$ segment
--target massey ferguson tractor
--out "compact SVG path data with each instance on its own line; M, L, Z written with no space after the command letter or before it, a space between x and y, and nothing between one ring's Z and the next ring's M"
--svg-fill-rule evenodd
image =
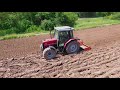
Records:
M79 52L81 50L82 50L86 51L91 49L91 48L85 45L84 44L80 39L76 38L74 38L73 33L74 28L67 26L63 26L59 27L55 27L54 29L54 33L53 37L50 38L52 39L48 39L44 40L40 46L41 49L43 53L43 57L47 60L48 60L52 59L56 57L56 54L60 52L60 53L64 53L71 54Z

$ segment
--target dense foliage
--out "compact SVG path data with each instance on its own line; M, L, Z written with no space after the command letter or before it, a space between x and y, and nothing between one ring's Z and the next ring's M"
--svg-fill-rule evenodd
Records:
M120 13L118 12L116 13L114 13L108 16L105 17L113 20L120 20Z
M74 26L75 22L78 18L78 15L76 13L70 12L1 12L0 15L0 29L1 31L5 30L4 32L5 34L6 30L10 33L22 33L27 31L28 32L35 31L39 29L37 28L44 30L51 30L55 27L53 26L65 25Z
M7 34L18 33L22 33L38 31L44 30L48 31L46 30L54 30L52 29L56 26L66 25L71 26L73 27L75 24L76 20L78 20L78 18L96 17L104 17L112 19L116 19L120 20L120 13L118 12L0 12L0 36L3 36Z

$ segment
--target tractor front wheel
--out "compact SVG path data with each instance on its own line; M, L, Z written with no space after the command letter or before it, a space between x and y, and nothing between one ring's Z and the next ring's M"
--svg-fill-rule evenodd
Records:
M43 53L43 57L48 60L53 59L56 55L56 51L54 49L47 47L49 48L44 49Z
M75 53L79 51L79 43L76 41L72 41L69 43L68 44L66 47L66 52L69 54Z

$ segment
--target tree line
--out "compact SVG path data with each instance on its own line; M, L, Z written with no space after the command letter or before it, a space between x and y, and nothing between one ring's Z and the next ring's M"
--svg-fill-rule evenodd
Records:
M1 12L0 15L0 30L10 30L11 32L14 31L16 33L21 33L27 31L29 31L31 29L36 29L38 28L44 30L50 30L54 28L54 26L66 25L73 26L74 26L75 22L78 18L78 15L76 13L70 12Z
M56 26L66 25L70 26L74 26L77 19L79 18L96 17L102 17L109 16L113 14L116 15L115 18L119 16L120 16L119 14L114 14L117 12L0 12L0 31L2 31L8 34L13 33L17 33L32 32L36 30L51 30ZM108 18L113 18L112 16Z

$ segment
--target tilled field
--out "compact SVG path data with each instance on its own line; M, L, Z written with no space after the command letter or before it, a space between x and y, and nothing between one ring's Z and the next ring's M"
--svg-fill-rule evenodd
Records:
M0 41L0 77L3 78L115 78L119 78L120 76L120 30L120 25L114 25L110 26L102 27L86 30L80 31L75 31L75 36L79 37L80 38L88 45L92 47L92 50L85 52L81 52L77 54L72 54L63 56L59 54L57 56L54 60L47 61L42 58L42 54L39 50L39 46L41 42L41 40L50 37L47 35L38 36L27 38L17 39Z

